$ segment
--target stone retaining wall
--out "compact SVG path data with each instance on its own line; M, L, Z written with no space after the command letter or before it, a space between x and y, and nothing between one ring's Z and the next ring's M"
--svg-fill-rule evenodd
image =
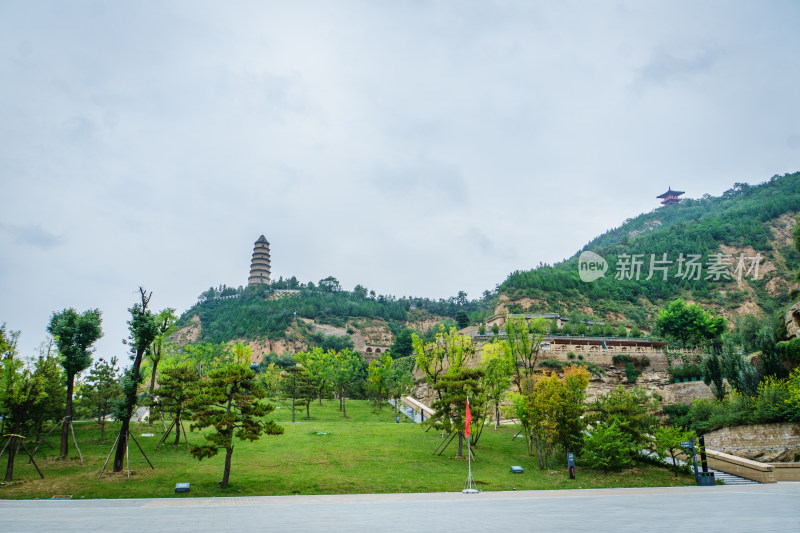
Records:
M794 462L800 455L800 423L778 423L776 424L764 424L724 428L705 435L705 443L708 448L725 452L738 456L766 463L781 462Z
M619 385L629 388L636 386L658 395L662 398L662 405L678 403L690 403L697 398L713 398L710 388L701 381L670 384L669 364L666 356L663 352L643 348L639 351L629 351L621 350L616 347L603 349L597 346L575 345L553 345L546 351L541 351L538 357L539 361L552 359L566 363L588 362L599 366L606 372L599 376L592 376L587 391L587 400L591 401L610 392ZM619 353L625 353L633 357L647 357L650 361L649 365L641 369L641 373L635 383L628 382L624 364L613 365L613 356ZM412 396L429 405L435 394L424 382L424 375L418 369L414 376L418 382ZM469 368L476 367L479 363L483 342L476 342L477 354L465 362L465 366ZM571 350L576 356L570 359L568 355ZM541 369L549 373L550 369ZM584 357L578 360L579 355Z

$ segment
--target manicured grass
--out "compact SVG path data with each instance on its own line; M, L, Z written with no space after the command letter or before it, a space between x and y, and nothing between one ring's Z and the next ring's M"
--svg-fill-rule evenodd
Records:
M81 466L73 447L67 460L61 460L55 448L42 446L35 457L46 478L41 481L24 454L17 456L14 482L0 487L0 498L50 498L56 495L71 495L75 498L127 498L188 496L173 492L176 482L191 482L191 497L208 496L421 492L461 491L467 475L467 461L454 458L457 442L453 442L442 457L432 453L441 441L441 434L414 424L401 416L401 423L397 425L390 405L380 411L366 401L348 401L348 419L343 419L338 409L338 401L328 400L311 408L311 420L304 420L305 411L297 411L297 423L291 424L291 412L284 406L274 412L274 418L285 427L285 435L264 437L255 443L236 441L232 461L230 485L225 491L217 486L223 471L224 451L214 458L198 461L187 452L183 441L179 447L168 444L154 449L164 430L159 421L151 426L134 424L132 431L157 469L151 470L133 443L129 446L132 474L106 474L98 481L97 475L116 437L119 424L107 424L105 440L100 440L99 425L92 423L75 423L75 429L87 466ZM575 480L570 480L565 466L551 471L539 469L534 458L528 456L522 439L513 440L514 430L506 426L496 431L487 426L476 450L472 473L480 489L486 491L688 485L694 484L693 477L683 475L677 479L666 469L645 465L629 470L607 474L584 467L579 460ZM524 474L510 474L510 465L523 465ZM202 440L198 432L190 432L190 443L199 444ZM56 432L48 440L58 447ZM155 433L155 437L141 437L141 433ZM6 455L0 461L4 472ZM559 465L567 463L559 457Z

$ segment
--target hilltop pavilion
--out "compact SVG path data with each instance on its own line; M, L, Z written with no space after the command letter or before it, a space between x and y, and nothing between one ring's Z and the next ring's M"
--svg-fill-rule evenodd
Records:
M680 196L684 194L684 191L675 191L670 188L669 187L668 191L656 197L662 199L661 204L665 206L679 203L681 200Z

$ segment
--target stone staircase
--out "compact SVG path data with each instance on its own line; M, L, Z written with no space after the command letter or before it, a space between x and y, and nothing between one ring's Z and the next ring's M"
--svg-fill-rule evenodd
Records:
M708 471L714 473L714 477L715 481L721 481L725 483L725 485L738 485L759 484L759 482L733 474L732 474L708 467ZM644 454L654 458L658 456L647 450L643 450ZM688 464L683 460L678 457L677 462L680 465ZM665 463L670 464L671 459L664 459ZM691 467L691 462L688 462L689 466Z
M738 485L759 484L759 482L745 478L732 474L709 468L709 472L713 472L714 474L715 481L721 481L725 483L725 485Z

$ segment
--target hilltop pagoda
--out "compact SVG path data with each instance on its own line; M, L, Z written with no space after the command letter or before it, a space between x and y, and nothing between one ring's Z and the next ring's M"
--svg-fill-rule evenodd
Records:
M661 204L665 206L679 203L681 200L680 196L684 194L684 191L675 191L670 188L669 187L667 192L666 192L656 197L662 199Z
M254 250L252 256L250 274L248 280L248 286L253 286L259 284L270 284L270 245L264 235L261 235L258 240L254 243Z

